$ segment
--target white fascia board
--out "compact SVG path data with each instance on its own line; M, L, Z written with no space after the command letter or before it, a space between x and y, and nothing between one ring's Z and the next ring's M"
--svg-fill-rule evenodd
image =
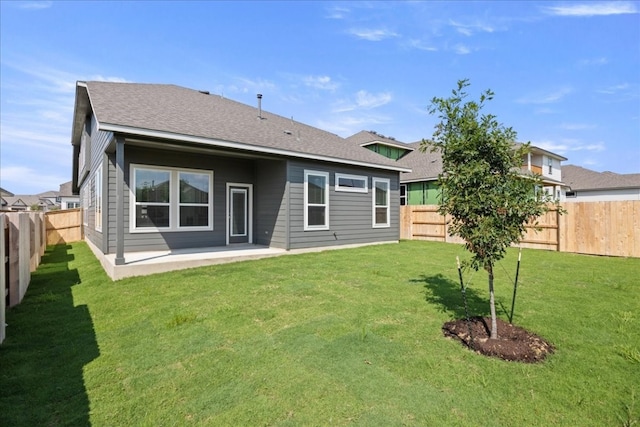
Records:
M215 139L151 130L111 124L102 124L98 122L98 130L127 134L195 143L213 146L268 154L281 155L306 159L324 161L366 167L396 171L401 172L412 172L409 168L383 165L314 154L297 152L269 147L265 147Z
M413 151L416 150L412 147L411 147L406 144L398 143L393 143L377 140L373 140L375 141L371 141L360 144L361 147L366 147L370 145L373 145L378 144L386 146L393 147L409 151Z
M435 178L419 178L407 180L400 179L400 184L404 184L420 182L436 182L438 181L438 177L433 177Z

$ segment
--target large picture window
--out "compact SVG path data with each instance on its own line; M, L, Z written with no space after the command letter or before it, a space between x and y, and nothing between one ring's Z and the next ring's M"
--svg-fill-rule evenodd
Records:
M373 178L372 186L373 190L373 227L390 227L390 181L387 179L377 178Z
M325 230L329 228L329 174L325 172L321 172L305 170L304 175L304 230Z
M132 165L132 205L131 231L176 231L200 229L205 230L213 229L212 183L213 175L211 171L180 170L165 168Z

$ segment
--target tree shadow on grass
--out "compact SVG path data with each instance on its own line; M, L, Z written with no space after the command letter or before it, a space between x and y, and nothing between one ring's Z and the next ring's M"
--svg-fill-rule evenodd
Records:
M467 314L465 311L463 298L461 290L460 283L452 280L441 274L437 274L431 276L421 275L419 279L413 279L412 283L424 283L425 293L425 301L438 307L441 312L448 313L455 319L466 318ZM470 317L475 316L487 316L489 313L489 303L487 298L481 295L480 291L476 289L467 287L465 292Z
M83 379L83 367L99 355L99 351L91 317L86 305L74 306L72 287L81 283L77 269L69 270L69 263L75 256L69 252L71 245L56 245L48 248L39 267L31 276L31 282L22 303L7 311L7 338L0 347L0 425L72 425L76 426L90 425L89 412L89 402Z

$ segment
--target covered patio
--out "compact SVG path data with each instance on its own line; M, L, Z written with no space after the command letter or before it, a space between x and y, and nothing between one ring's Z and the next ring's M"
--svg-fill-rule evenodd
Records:
M87 240L89 246L102 265L108 276L113 280L118 280L129 277L139 276L210 265L257 259L276 256L291 253L283 249L273 248L265 246L250 244L240 244L224 246L188 249L179 249L158 251L132 252L124 254L124 264L116 265L116 254L104 254L95 247L91 242Z

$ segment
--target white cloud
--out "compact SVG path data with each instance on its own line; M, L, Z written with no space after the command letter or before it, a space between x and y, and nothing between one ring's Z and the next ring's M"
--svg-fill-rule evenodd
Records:
M622 1L610 1L606 2L580 3L569 3L561 5L543 8L549 14L559 16L586 17L626 14L635 14L639 12L638 6L634 2Z
M338 101L337 105L332 112L339 113L361 109L367 110L382 106L390 102L392 98L391 92L384 92L377 94L370 93L364 90L360 90L355 95L354 100L344 100Z
M600 58L585 59L579 62L580 67L581 66L598 66L605 65L610 62L609 61L606 57L598 57Z
M62 173L43 172L42 170L21 166L10 166L3 166L0 172L0 178L4 189L14 192L13 188L20 189L18 194L37 194L49 190L58 191L59 185L71 180L71 170L60 169ZM43 190L42 183L46 183L47 188Z
M49 8L53 5L53 1L23 1L18 3L18 7L23 9L27 9L36 10Z
M495 27L487 23L477 21L473 23L466 24L450 20L449 22L452 27L459 33L466 36L470 36L478 32L486 32L491 33L496 31Z
M130 83L130 81L124 78L120 77L111 77L109 76L105 77L99 74L98 75L94 75L89 78L88 80L93 81L114 82L112 83Z
M390 38L398 37L399 35L391 30L383 29L351 29L347 32L359 38L370 41L379 41Z
M628 90L631 86L627 83L622 83L624 84L620 84L611 86L597 90L598 93L607 94L615 94Z
M605 150L605 145L603 142L591 143L586 143L573 139L562 139L558 141L545 140L539 141L532 141L532 145L554 153L563 155L572 152L600 152Z
M313 88L325 90L332 91L336 90L340 85L332 80L330 76L307 76L302 79L305 85Z
M458 44L454 46L453 49L456 54L465 55L470 53L471 51L471 49L467 46L462 44Z
M335 117L335 119L327 119L319 120L316 126L327 131L346 137L350 136L364 129L369 129L374 128L378 125L389 123L391 119L385 116L375 115L365 115L356 116L350 115L340 115Z
M236 77L235 80L239 83L228 85L217 85L216 90L222 94L226 93L242 93L244 94L253 92L258 93L262 93L266 91L275 91L277 87L276 84L268 80L258 79L253 80L245 77Z
M596 129L596 126L592 124L580 123L563 123L558 127L565 130L573 131L584 130Z
M339 6L335 6L327 9L328 14L327 17L329 19L344 19L346 16L350 11L350 9L343 7Z
M369 109L378 107L386 104L391 101L392 97L390 93L386 92L378 94L372 94L363 90L359 90L356 95L356 102L359 108L364 108Z
M574 91L569 87L564 87L551 92L529 95L521 98L517 100L518 103L527 104L544 104L555 103L559 101L567 95Z
M405 44L408 46L412 48L413 48L426 51L438 51L438 48L429 43L426 42L418 39L411 39Z

